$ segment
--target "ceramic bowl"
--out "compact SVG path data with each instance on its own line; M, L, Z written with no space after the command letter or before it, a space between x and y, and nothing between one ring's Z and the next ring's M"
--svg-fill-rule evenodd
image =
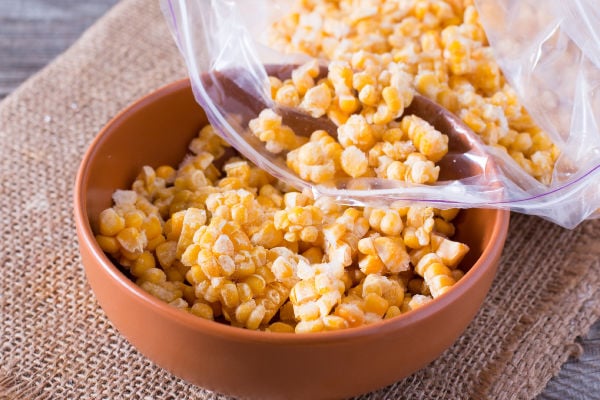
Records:
M189 382L207 389L244 398L266 399L271 398L294 399L343 398L371 391L393 383L424 367L455 342L479 309L493 281L507 232L509 212L489 209L464 209L456 220L456 240L467 243L471 249L461 266L467 273L451 290L415 311L372 325L339 331L308 334L283 334L246 330L199 318L169 306L140 289L101 250L93 236L99 213L111 205L111 195L115 190L129 187L143 165L178 164L185 155L188 143L208 121L194 98L186 80L173 83L139 100L112 119L93 141L83 159L78 173L74 195L75 219L81 255L87 278L98 302L114 326L132 345L156 364Z

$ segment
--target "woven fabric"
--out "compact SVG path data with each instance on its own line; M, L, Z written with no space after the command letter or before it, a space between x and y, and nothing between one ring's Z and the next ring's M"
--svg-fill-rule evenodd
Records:
M67 398L90 399L211 399L226 398L189 384L154 365L131 346L113 327L97 304L85 278L78 250L72 210L72 192L77 167L88 144L104 124L127 104L156 88L187 75L155 1L124 0L87 31L75 45L0 104L0 195L2 246L0 250L0 399L52 399ZM502 399L531 398L539 393L569 355L576 353L575 337L584 333L600 315L600 222L588 221L571 232L534 217L513 215L508 239L499 272L482 309L459 340L430 366L391 386L359 398L364 399L393 398L420 399Z

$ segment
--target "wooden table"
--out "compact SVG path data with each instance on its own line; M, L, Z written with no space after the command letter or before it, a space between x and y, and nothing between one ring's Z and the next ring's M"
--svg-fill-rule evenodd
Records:
M90 25L118 0L0 0L0 100L8 95L22 82L44 66L65 49ZM538 400L562 399L600 399L600 320L592 328L586 337L579 339L584 351L579 359L569 360L563 367L558 376L552 379Z

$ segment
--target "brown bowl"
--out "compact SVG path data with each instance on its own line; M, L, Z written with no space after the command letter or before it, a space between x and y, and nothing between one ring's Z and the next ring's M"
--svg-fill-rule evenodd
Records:
M141 99L118 115L98 134L85 155L78 173L74 196L76 225L81 254L87 277L99 303L116 328L142 353L161 367L194 384L212 390L245 398L265 398L306 399L347 397L371 391L398 381L430 363L455 341L474 317L488 291L495 273L507 233L509 212L489 209L465 209L456 221L457 239L468 244L471 249L463 264L466 274L451 290L415 311L372 325L340 331L306 334L280 334L246 330L199 318L174 308L145 292L123 274L100 249L93 235L100 211L111 206L111 195L116 189L129 187L143 165L178 164L186 152L187 144L207 121L202 110L195 101L188 81L180 81L165 87Z

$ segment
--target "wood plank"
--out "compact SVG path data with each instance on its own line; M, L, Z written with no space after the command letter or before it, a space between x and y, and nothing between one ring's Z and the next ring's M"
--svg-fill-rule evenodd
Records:
M583 349L583 354L577 359L572 359L563 365L559 374L550 381L544 391L536 400L577 400L600 399L600 321L597 321L592 327L589 333L578 341Z
M118 1L116 0L92 0L88 1L70 0L0 0L0 99L4 98L28 77L42 68L74 42L76 38L100 16Z

